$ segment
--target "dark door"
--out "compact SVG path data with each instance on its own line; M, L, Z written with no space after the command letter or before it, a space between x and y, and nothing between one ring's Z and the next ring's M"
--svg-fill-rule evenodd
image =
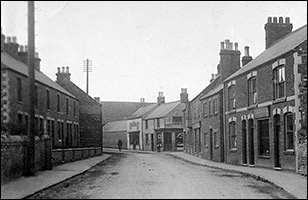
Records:
M151 134L151 150L154 151L154 136L155 135Z
M246 125L246 120L243 120L242 123L242 162L243 164L247 164L247 140Z
M254 163L254 126L253 119L250 119L248 122L249 139L249 163L250 165L254 165L255 161Z
M210 152L210 160L214 159L213 158L213 133L211 128L210 131L210 138L209 142Z
M198 133L198 153L202 154L201 153L201 136L200 129L201 128L197 129Z
M164 146L164 151L172 151L172 134L168 132L165 132L164 135L164 142L163 140L164 144L163 144Z
M274 118L274 167L278 167L279 168L281 167L280 158L279 140L280 136L279 138L280 132L280 115L275 115Z

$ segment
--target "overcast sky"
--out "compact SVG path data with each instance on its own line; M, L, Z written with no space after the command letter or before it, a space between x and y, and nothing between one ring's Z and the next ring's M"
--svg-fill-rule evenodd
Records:
M212 1L197 2L189 1L143 1L125 1L121 2L113 1L83 1L39 1L35 3L36 35L36 49L41 59L41 71L55 81L56 77L57 67L70 66L71 80L86 92L86 75L83 71L83 60L92 59L92 71L89 75L89 93L91 97L100 97L101 101L125 101L138 102L142 97L147 102L156 102L159 90L163 93L167 102L179 100L181 88L187 88L190 100L200 93L209 83L212 73L216 73L219 60L220 42L228 38L232 42L238 42L242 57L244 53L244 46L250 46L250 55L254 58L265 50L265 32L264 27L268 17L289 17L294 30L307 24L307 1L238 1ZM27 2L1 1L1 25L3 33L7 36L17 36L17 42L22 45L27 45Z

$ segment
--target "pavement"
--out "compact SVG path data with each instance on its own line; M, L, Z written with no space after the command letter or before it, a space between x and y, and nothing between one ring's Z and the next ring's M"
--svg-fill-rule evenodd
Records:
M111 156L107 153L120 153L118 149L104 148L103 151L103 155L87 159L64 164L56 166L51 170L36 172L35 176L27 177L22 177L1 186L1 199L21 199L73 177L82 173L88 170L104 160ZM183 160L197 164L213 168L236 171L260 180L271 183L283 189L298 199L307 199L307 177L294 172L284 171L279 171L271 169L252 167L239 166L215 162L207 160L182 152L160 152L174 157ZM129 153L143 153L154 154L158 152L132 150L127 150L123 149L122 152Z

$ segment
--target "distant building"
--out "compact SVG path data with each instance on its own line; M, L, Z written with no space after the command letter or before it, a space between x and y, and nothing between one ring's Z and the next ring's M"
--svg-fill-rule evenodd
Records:
M134 149L143 150L145 149L145 145L148 145L149 138L144 138L143 131L143 119L159 105L157 104L151 104L147 106L145 106L140 108L127 119L127 148L130 149Z
M126 119L129 117L141 107L153 104L154 103L147 103L143 100L145 99L143 97L140 102L127 102L107 101L99 101L102 106L103 120L102 118L103 124L106 124L108 122L122 120Z
M162 92L159 92L157 99L158 106L146 116L143 120L143 128L144 146L144 150L152 151L157 150L157 144L161 145L161 151L177 151L178 147L177 145L183 145L183 127L184 129L183 120L183 110L185 109L188 102L188 94L186 88L182 88L181 96L181 100L167 103L165 103L165 98Z
M35 122L37 127L36 134L47 134L52 138L53 144L53 148L62 148L78 146L79 142L79 102L77 98L69 92L46 76L40 69L39 63L40 59L36 57L35 84ZM29 117L28 115L29 103L29 96L27 56L28 53L26 48L17 44L16 38L6 37L1 33L1 130L9 128L12 134L27 134Z
M127 121L125 120L121 120L117 121L107 122L103 127L103 147L106 148L118 148L118 141L121 140L122 142L122 147L123 149L127 149L128 148L126 144L128 144L127 139Z
M102 147L102 105L96 100L91 97L71 81L70 78L69 67L62 67L62 72L58 66L57 78L56 82L76 97L79 101L79 110L76 111L79 112L80 126L80 145L83 147Z

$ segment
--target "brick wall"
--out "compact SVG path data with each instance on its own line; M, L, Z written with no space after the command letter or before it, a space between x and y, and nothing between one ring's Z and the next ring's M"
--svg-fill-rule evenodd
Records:
M121 139L122 141L122 147L123 149L127 149L127 133L126 131L123 131L119 132L104 132L103 135L103 147L110 148L118 148L118 140Z
M26 157L26 140L25 142L26 137L16 136L11 136L9 140L7 137L2 136L1 147L1 184L5 183L11 180L19 177L23 175L26 169L25 167ZM45 148L49 146L45 144L46 140L36 137L35 144L35 171L43 170L47 168L47 167L51 161L46 159L46 152L51 152L51 150Z

